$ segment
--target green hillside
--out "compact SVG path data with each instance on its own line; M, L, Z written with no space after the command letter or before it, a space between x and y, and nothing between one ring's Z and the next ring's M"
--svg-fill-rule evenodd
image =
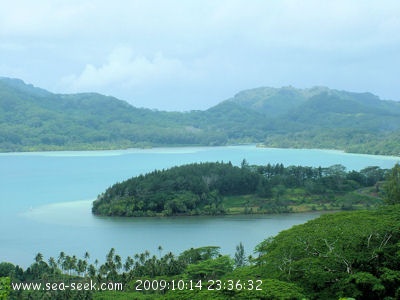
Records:
M369 93L354 93L319 87L308 89L296 89L292 87L284 87L279 89L263 87L240 92L232 98L204 111L176 112L166 112L135 107L121 100L94 93L68 94L54 94L39 88L29 85L18 79L0 78L0 151L74 150L107 149L159 146L208 145L223 145L237 143L258 143L270 147L334 148L351 152L398 155L400 151L400 103L393 101L384 101Z
M183 124L185 118L184 114L153 111L148 109L136 108L125 102L112 97L108 97L94 93L86 93L69 95L53 94L26 84L19 80L3 78L0 81L0 151L25 151L48 150L83 149L106 149L160 145L208 144L225 142L224 138L212 133L190 127Z
M245 108L250 108L255 111L263 113L269 122L269 131L264 140L265 145L271 147L324 148L331 148L340 149L350 152L399 155L400 151L400 103L393 101L385 101L370 93L354 93L329 89L324 87L318 87L302 90L291 87L285 87L280 89L268 88L259 88L241 92L226 102L236 103Z

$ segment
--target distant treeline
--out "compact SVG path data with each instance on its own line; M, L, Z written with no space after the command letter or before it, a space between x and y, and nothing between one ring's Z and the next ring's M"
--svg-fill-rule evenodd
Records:
M110 187L94 201L92 210L94 214L114 216L153 216L160 215L164 216L177 215L214 215L230 213L246 213L287 212L292 210L288 207L304 204L317 205L322 204L340 205L335 209L351 209L353 203L348 203L353 200L367 204L371 201L376 203L379 192L379 182L383 180L387 171L375 166L365 168L359 171L347 171L343 165L335 165L326 168L318 167L290 166L286 167L282 164L260 166L248 164L244 159L240 167L225 162L205 163L196 163L175 167L165 170L156 170L150 173L134 177ZM348 194L364 187L373 187L368 193Z

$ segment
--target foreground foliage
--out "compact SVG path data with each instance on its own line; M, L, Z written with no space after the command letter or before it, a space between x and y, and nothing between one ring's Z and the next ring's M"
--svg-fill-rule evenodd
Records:
M396 162L396 164L391 170L387 176L387 179L384 186L385 192L385 197L384 199L387 204L400 204L400 164Z
M341 213L330 215L324 215L305 224L296 226L262 242L257 248L260 254L257 263L267 277L271 277L286 281L293 282L302 287L309 297L317 299L333 299L337 297L351 296L358 299L398 299L400 295L400 205L384 207L378 210Z
M171 253L161 255L163 247L159 247L159 256L151 255L148 251L123 259L111 248L104 261L100 266L97 260L90 260L88 252L82 259L62 253L56 258L50 258L46 262L40 252L35 258L35 262L25 270L10 263L0 263L0 294L5 300L10 294L10 299L264 299L343 299L350 297L357 299L400 299L400 205L392 205L373 210L327 214L301 225L295 226L261 242L256 248L254 256L243 258L242 246L238 246L234 259L219 253L219 247L205 247L187 250L177 256ZM102 291L9 291L10 277L12 282L86 282L90 279L96 282L121 282L124 290ZM195 288L144 289L138 291L138 279L161 282L194 281ZM259 289L243 285L250 280L253 284L258 280L263 281ZM218 288L217 281L232 282L232 286Z

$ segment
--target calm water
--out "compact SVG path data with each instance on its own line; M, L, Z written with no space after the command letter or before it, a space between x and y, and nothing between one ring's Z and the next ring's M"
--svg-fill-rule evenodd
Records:
M391 168L400 158L394 157L348 154L339 151L323 150L302 150L257 148L253 146L233 146L228 147L166 148L138 150L75 152L47 152L0 154L0 261L9 261L26 267L32 262L36 253L41 252L47 257L52 256L57 257L60 251L82 257L85 251L89 251L92 257L102 260L110 248L114 247L123 257L147 250L154 254L158 254L157 248L160 244L165 251L171 251L177 254L189 248L211 245L221 246L221 252L230 254L234 253L236 245L243 241L247 254L251 254L255 246L264 239L296 224L302 223L317 216L313 213L290 215L208 217L150 218L123 219L95 217L90 214L91 202L101 192L114 183L142 173L192 162L211 161L230 161L238 166L244 158L251 164L283 163L284 165L327 166L335 164L342 164L350 170L358 170L368 166L379 166L383 168Z

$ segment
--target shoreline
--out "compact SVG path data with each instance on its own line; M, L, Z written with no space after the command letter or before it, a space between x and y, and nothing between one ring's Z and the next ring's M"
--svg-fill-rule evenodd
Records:
M0 151L0 156L15 155L46 155L52 154L56 156L69 153L69 156L90 156L94 153L109 155L121 155L136 152L143 152L152 151L156 152L163 149L204 149L210 148L211 149L229 147L233 147L254 146L254 148L262 149L291 150L327 151L340 153L350 155L363 155L396 159L400 159L400 155L388 154L374 154L366 152L349 152L343 149L320 148L280 147L268 146L261 143L246 143L240 144L234 143L236 144L217 145L213 146L207 145L163 145L144 147L109 148L87 149L82 148L74 149L76 148L56 149L48 149L28 151L12 151L4 152ZM112 152L117 152L120 151L121 153L110 154ZM79 153L81 155L75 155Z
M366 208L359 208L348 210L334 209L306 210L286 212L268 212L242 213L244 212L232 213L218 214L214 215L208 214L204 214L192 215L188 214L170 215L168 216L159 214L155 215L131 216L103 215L99 215L91 213L91 215L97 218L104 219L119 219L123 220L130 219L134 220L143 218L148 219L168 219L181 218L212 217L216 218L221 217L221 218L225 217L246 216L265 216L290 215L313 214L320 214L318 215L326 214L342 212L347 212L358 211L367 210L365 211L376 209L378 206L374 207Z
M199 214L195 215L187 214L166 215L158 214L150 216L124 216L102 215L95 214L91 212L92 204L96 199L86 199L82 200L77 200L62 202L50 203L31 208L28 210L20 212L19 215L30 218L34 218L47 213L52 212L55 210L78 210L81 212L98 219L137 219L144 218L148 219L155 218L165 219L170 218L205 217L216 217L245 216L261 216L284 215L307 214L311 213L320 214L360 210L369 210L365 208L349 210L331 209L315 209L297 210L278 212L258 212L246 213L237 211L235 212L229 212L222 214ZM292 206L291 210L297 206ZM86 208L81 211L82 208ZM91 208L88 211L87 208Z

